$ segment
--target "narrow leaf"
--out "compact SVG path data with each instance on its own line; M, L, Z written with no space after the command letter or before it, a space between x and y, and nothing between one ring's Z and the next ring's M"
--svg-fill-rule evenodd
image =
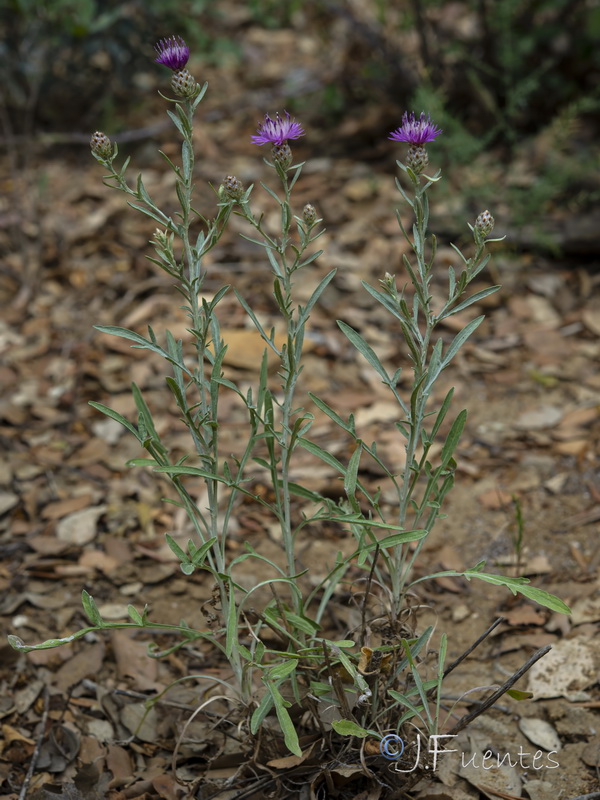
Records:
M165 538L170 549L182 563L190 563L190 560L188 556L171 535L165 533Z
M336 269L329 272L320 282L313 292L306 305L302 310L302 318L307 319L312 309L317 301L336 274ZM304 266L309 263L324 251L319 251L317 253L301 265L299 266Z
M269 680L277 681L285 678L295 671L298 665L298 659L291 659L269 668Z
M372 366L380 376L385 384L390 384L390 379L386 371L375 352L359 333L342 321L338 320L337 324L354 346Z
M449 432L442 450L441 457L443 469L445 468L449 462L457 446L465 426L467 417L467 410L462 410L455 420Z
M447 311L442 313L436 320L439 321L462 311L468 307L497 291L501 288L500 285L494 285L478 292L468 298L458 305Z
M462 331L458 333L449 346L443 359L441 368L444 369L454 357L470 336L483 321L485 316L481 315L468 323Z
M340 427L354 437L355 433L354 426L352 426L343 420L326 402L309 392L309 396L318 408Z
M142 440L138 431L127 419L117 412L102 404L94 401L89 401L89 405L109 417L120 423L128 430L141 442Z
M93 598L86 590L82 590L82 604L84 612L92 624L101 627L103 626L103 621L99 611Z
M269 682L268 687L274 702L276 712L284 737L285 743L289 751L298 756L303 755L299 744L298 736L293 723L285 705L286 702L275 685Z
M535 696L533 692L525 691L512 688L507 690L506 692L509 696L518 701L526 700L530 699Z
M359 509L358 504L355 499L358 476L358 471L360 463L360 459L362 454L362 443L359 441L349 461L344 481L344 489L355 511Z
M369 735L375 735L380 736L376 732L363 728L356 723L350 720L341 719L332 721L332 726L337 733L343 736L355 736L359 738L364 738Z
M379 540L378 544L380 549L397 546L397 545L419 540L424 538L428 535L428 531L423 529L419 529L415 530L411 530L400 533L394 534ZM369 544L364 547L370 550L375 549L376 544Z
M270 692L266 692L259 705L252 714L250 725L250 732L255 735L265 718L273 707L274 703L273 698Z
M327 451L308 439L300 438L297 440L304 448L314 455L318 457L343 475L346 473L346 469L341 462Z
M143 620L141 614L137 611L133 605L129 604L127 608L129 617L131 618L134 623L143 626Z

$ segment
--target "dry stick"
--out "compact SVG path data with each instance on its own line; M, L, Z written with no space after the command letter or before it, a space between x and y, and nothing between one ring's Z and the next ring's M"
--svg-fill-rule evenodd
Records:
M451 672L481 644L499 624L503 622L506 618L500 617L460 656L446 668L443 674L444 679Z
M503 622L505 618L500 617L460 656L446 668L442 677L442 681L451 672L476 649L499 624ZM437 686L433 686L428 692L426 696L430 699L434 697L437 691Z
M472 784L481 791L479 792L490 794L497 797L502 798L502 800L520 800L520 797L510 794L501 791L488 786L484 784Z
M572 798L570 799L573 800L599 800L600 798L600 791L596 791L588 794L582 795Z
M49 696L48 689L44 688L44 706L41 721L41 727L40 732L37 738L35 748L29 766L27 773L20 791L18 800L24 800L40 754L42 743L45 737L49 710Z
M540 649L495 692L480 705L477 709L462 717L456 725L450 730L448 735L455 735L467 726L471 722L490 707L528 671L535 663L552 649L551 645L547 645Z
M261 789L265 789L270 783L275 783L277 779L269 775L262 777L257 780L248 788L233 796L230 800L242 800L245 798L249 798L256 794ZM208 796L208 800L215 799L223 793L222 788L218 788L216 792Z

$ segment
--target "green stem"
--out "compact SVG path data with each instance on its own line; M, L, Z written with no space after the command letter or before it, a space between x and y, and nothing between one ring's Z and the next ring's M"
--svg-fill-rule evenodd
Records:
M204 468L212 472L218 469L219 460L217 420L211 403L210 384L207 378L205 355L208 348L211 331L210 311L200 305L199 296L205 276L201 266L205 248L195 253L190 242L190 228L192 208L194 158L193 139L193 106L191 101L186 101L184 106L189 132L185 134L182 146L182 168L180 182L181 223L179 230L184 252L184 259L187 269L187 279L182 286L189 304L188 309L194 335L196 358L196 367L194 371L194 382L199 394L199 403L193 419L209 432L204 436L195 435L194 440ZM230 604L235 603L235 596L228 591L228 586L221 576L226 573L225 542L227 529L219 530L218 510L219 496L219 482L214 478L205 478L208 510L208 538L217 538L218 546L214 548L217 570L212 572L218 587L224 620L230 620ZM243 687L243 667L238 649L234 646L229 659L239 685ZM190 507L189 496L182 486L178 491L183 500L188 515L194 525L197 518L196 508ZM207 249L214 245L219 236L216 222L212 230L207 231ZM216 353L223 343L216 340L213 344ZM193 424L190 429L194 435Z
M432 274L425 257L425 240L429 216L426 189L417 177L413 184L415 191L414 209L415 213L412 246L417 262L417 269L414 273L417 283L414 302L416 310L413 320L413 339L418 355L418 361L413 362L413 393L410 404L410 410L407 422L408 436L405 448L406 461L400 484L399 497L398 526L405 527L412 497L418 481L420 470L416 461L416 453L422 438L427 400L427 396L423 389L428 367L429 347L433 330L435 326L435 317L431 308L431 297L429 289ZM394 550L393 558L394 568L391 575L393 608L393 614L398 615L401 611L404 590L414 559L410 557L409 545L399 545ZM423 319L424 329L419 328Z

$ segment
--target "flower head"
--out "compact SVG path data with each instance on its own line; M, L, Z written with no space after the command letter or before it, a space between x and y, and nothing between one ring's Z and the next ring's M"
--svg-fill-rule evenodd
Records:
M315 208L312 204L308 203L303 207L303 220L306 225L310 228L315 224L317 217L317 213Z
M414 113L404 112L402 119L402 125L390 134L388 138L397 141L402 141L414 145L422 145L433 140L442 133L442 130L432 123L428 114L426 118L425 112L421 112L419 120L417 120Z
M277 112L275 120L272 120L266 113L264 122L258 124L257 135L251 137L253 144L262 145L269 143L280 146L287 142L290 139L297 139L304 135L304 131L301 125L292 118L288 112L285 112L286 116L283 120Z
M228 175L224 180L221 187L224 193L229 199L239 201L242 197L244 193L244 187L242 182L235 176Z
M182 69L175 72L174 73L171 80L171 86L174 92L181 97L188 99L192 99L198 94L200 87L187 69Z
M109 160L113 154L113 146L111 141L107 135L97 130L92 136L90 142L90 146L93 154L101 160Z
M495 224L494 218L487 209L477 216L475 224L475 229L480 236L484 237L491 233Z
M189 48L181 36L173 36L162 40L155 45L155 49L158 55L154 62L162 64L174 71L178 71L183 69L187 63L190 53Z

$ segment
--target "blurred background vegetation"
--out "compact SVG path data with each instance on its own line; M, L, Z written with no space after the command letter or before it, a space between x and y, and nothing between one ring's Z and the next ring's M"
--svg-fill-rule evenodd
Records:
M175 32L186 37L197 65L230 73L232 82L249 84L248 112L256 119L265 111L253 101L271 93L290 111L302 115L303 123L322 132L323 155L359 155L364 161L383 157L386 133L399 125L403 109L427 110L445 132L438 142L442 160L453 165L481 163L480 178L500 188L517 224L525 225L531 216L565 209L574 214L587 210L600 200L598 143L600 113L600 0L277 0L179 0L0 0L2 95L2 137L5 144L35 140L41 133L88 141L90 130L100 127L112 132L135 126L148 115L148 86L155 86L152 43ZM309 36L314 46L306 50L305 64L298 68L298 58L272 66L266 79L251 64L261 59L255 31L268 35L288 30L301 49ZM468 204L470 191L481 195L481 183L475 176L460 187ZM249 56L249 38L255 50Z

